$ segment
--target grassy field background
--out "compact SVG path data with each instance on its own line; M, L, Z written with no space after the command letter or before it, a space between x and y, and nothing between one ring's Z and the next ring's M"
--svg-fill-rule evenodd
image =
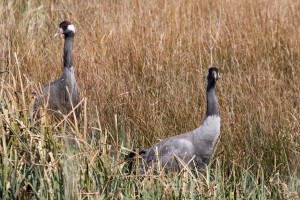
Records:
M0 198L7 199L207 199L298 199L300 194L300 47L300 2L292 0L217 1L181 0L90 1L2 0L0 4L0 70L1 86L0 90L1 132ZM205 76L211 63L209 47L213 48L213 65L218 66L222 77L217 86L217 92L221 113L221 137L211 164L205 173L197 177L185 170L177 174L129 175L123 170L123 159L128 151L140 146L147 147L161 139L194 129L199 126L205 114ZM54 120L48 117L32 119L32 109L35 91L43 84L60 76L62 72L62 57L63 39L50 39L57 30L60 21L71 19L76 28L73 54L76 77L83 97L83 118L76 120Z

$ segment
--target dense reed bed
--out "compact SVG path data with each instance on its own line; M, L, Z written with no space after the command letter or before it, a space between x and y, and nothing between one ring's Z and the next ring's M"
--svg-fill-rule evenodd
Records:
M291 0L241 1L156 0L114 1L71 1L5 0L0 3L0 80L1 151L0 170L0 199L208 199L298 199L300 194L300 77L300 2ZM205 115L205 76L211 64L219 67L222 78L218 83L217 91L221 112L221 136L214 157L206 173L195 175L186 170L173 174L160 173L146 176L127 174L123 160L128 151L140 146L149 146L157 140L197 128ZM82 106L83 110L81 119L62 118L56 119L46 115L35 119L32 114L33 99L41 85L60 76L62 68L62 39L51 39L61 21L71 19L76 28L74 48L74 64L77 79L83 99Z

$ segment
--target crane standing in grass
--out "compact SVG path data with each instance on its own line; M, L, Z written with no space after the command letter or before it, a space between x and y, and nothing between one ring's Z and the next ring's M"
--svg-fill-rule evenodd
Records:
M200 126L194 130L183 134L168 138L157 143L147 149L140 149L139 153L142 157L141 161L139 164L140 172L145 173L152 168L156 172L159 166L166 171L176 171L181 169L184 165L189 167L192 170L196 168L200 170L204 169L205 166L209 164L212 155L218 138L220 134L220 119L216 93L216 83L219 78L219 70L215 67L210 67L207 77L206 96L207 98L206 115L204 120ZM134 157L135 153L129 153L128 158Z
M35 111L39 106L43 105L47 105L47 109L55 111L59 111L63 114L66 114L73 110L72 108L76 107L80 101L79 91L75 77L72 56L72 51L73 43L75 32L75 28L71 21L64 21L59 24L59 30L54 37L64 33L64 39L63 62L64 64L63 73L61 77L43 86L43 99L41 96L35 101L34 106ZM80 108L76 108L75 111L76 116L79 116L80 112Z

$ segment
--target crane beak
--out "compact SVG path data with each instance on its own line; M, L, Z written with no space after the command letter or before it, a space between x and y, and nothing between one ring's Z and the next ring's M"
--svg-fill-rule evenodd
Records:
M52 38L53 39L62 34L63 33L63 29L61 27L59 30Z

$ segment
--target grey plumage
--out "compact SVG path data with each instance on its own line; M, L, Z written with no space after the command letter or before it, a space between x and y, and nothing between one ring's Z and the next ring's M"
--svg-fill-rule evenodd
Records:
M163 140L155 144L150 149L143 149L138 153L142 155L142 159L139 165L141 173L144 173L153 167L157 171L158 163L166 170L170 170L174 171L181 169L183 163L193 170L194 168L203 169L207 165L208 165L216 143L220 133L220 119L217 98L215 92L216 81L219 79L219 72L217 68L211 67L209 70L207 77L207 86L206 90L207 100L207 109L205 119L199 127L192 131Z
M59 28L59 32L55 35L64 34L64 40L65 38L64 47L64 52L63 56L64 66L63 73L61 77L43 86L43 95L37 98L34 105L34 111L40 106L44 104L48 105L47 109L56 111L60 111L61 113L66 114L70 112L76 105L80 102L80 98L79 91L75 77L72 56L72 49L75 31L74 25L69 21L65 21L60 23ZM80 112L79 108L75 110L75 114L78 116Z

